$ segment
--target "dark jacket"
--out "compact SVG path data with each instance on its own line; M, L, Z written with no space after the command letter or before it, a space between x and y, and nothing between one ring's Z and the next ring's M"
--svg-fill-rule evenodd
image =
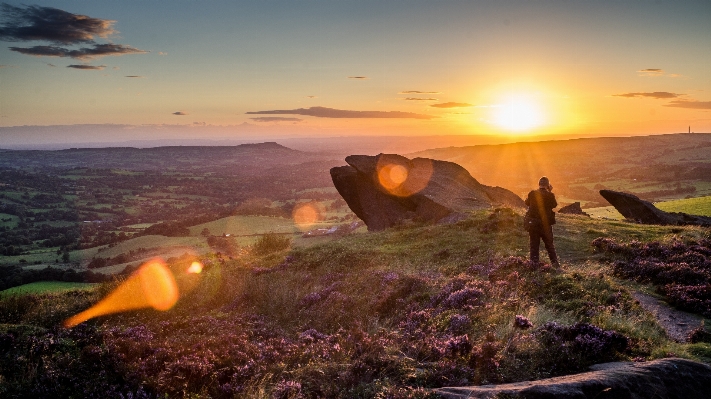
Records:
M557 207L557 202L553 193L545 189L538 188L540 189L530 191L526 200L525 203L529 208L526 216L540 220L544 226L549 226L555 224L555 216L553 212L553 208Z

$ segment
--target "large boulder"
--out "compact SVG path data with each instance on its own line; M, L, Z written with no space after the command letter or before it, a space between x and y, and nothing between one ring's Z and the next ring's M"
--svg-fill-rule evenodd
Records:
M529 399L559 398L574 399L645 399L654 398L677 399L705 399L711 396L711 367L705 364L683 359L671 358L639 363L625 362L603 364L591 367L594 371L579 374L533 381L506 384L471 387L451 387L436 389L437 393L448 399L491 399L499 397Z
M671 225L690 225L711 226L711 218L703 216L684 214L686 213L671 213L660 210L651 203L647 201L643 200L632 194L607 190L600 190L600 194L626 218L644 224Z
M520 197L506 189L482 185L462 167L455 163L424 158L409 159L395 154L380 154L376 156L354 155L346 157L347 166L335 167L329 170L335 187L353 212L364 221L370 231L380 230L400 224L407 220L431 222L435 222L453 214L496 206L521 207L525 206Z

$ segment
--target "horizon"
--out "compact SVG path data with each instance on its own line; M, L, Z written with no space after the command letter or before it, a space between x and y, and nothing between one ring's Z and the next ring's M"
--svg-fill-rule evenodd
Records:
M10 0L0 4L0 147L119 142L137 140L221 140L244 141L302 138L401 136L474 136L488 142L541 141L568 137L629 136L711 131L711 51L706 44L711 3L700 1L643 3L615 2L505 2L408 2L406 7L398 3L358 2L181 3L179 7L164 1L128 5L108 2L38 1L28 4Z

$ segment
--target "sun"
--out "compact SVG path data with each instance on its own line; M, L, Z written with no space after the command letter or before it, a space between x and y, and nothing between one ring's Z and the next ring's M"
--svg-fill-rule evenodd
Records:
M545 118L543 110L534 97L522 95L517 95L509 97L504 101L493 108L493 123L502 129L519 133L529 131L541 126L545 123Z

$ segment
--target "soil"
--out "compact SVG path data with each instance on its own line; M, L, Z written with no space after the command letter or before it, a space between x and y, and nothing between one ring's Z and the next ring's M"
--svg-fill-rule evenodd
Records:
M643 308L653 314L667 333L668 336L678 342L687 342L690 333L702 325L703 321L702 317L672 308L667 303L652 296L635 290L632 295L640 304Z

